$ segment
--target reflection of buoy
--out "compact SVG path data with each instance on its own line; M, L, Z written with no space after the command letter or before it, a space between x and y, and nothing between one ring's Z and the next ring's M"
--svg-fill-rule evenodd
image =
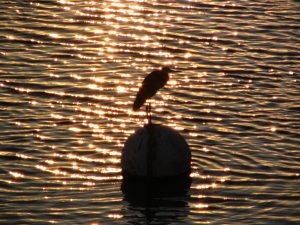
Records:
M122 151L121 164L124 178L145 178L158 179L188 177L190 173L191 155L188 145L184 138L176 131L166 126L153 124L149 124L144 127L139 129L132 135L128 138Z

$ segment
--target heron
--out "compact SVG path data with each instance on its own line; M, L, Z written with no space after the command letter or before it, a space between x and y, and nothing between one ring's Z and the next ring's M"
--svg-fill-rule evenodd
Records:
M141 108L146 101L148 99L149 99L155 95L160 88L164 87L167 82L169 78L169 72L175 72L168 67L162 67L162 69L160 70L155 70L146 76L142 83L141 87L140 87L133 105L133 110L136 111ZM148 123L151 124L151 104L149 101L149 103L146 107L146 112L148 120Z

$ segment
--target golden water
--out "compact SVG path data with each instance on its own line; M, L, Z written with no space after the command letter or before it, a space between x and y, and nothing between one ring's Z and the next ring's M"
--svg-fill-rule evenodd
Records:
M272 224L300 224L300 161L299 130L300 126L299 55L300 2L296 1L241 0L235 1L163 1L123 0L97 1L65 0L33 1L2 0L0 6L0 199L0 224ZM122 183L120 156L123 143L135 130L146 122L144 111L134 112L130 109L137 90L145 75L162 65L169 65L180 71L173 74L167 86L160 91L153 101L155 122L167 125L179 131L187 139L192 151L192 184L185 196L155 199L155 204L147 208L134 204L126 199L120 188Z

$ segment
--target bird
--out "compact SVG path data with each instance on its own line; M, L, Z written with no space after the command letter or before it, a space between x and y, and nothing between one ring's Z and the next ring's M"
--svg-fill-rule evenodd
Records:
M164 87L169 79L169 73L174 71L167 67L162 67L162 69L160 70L155 70L146 76L142 83L142 84L137 93L136 98L133 105L133 110L136 111L140 109L144 104L146 100L152 98L157 92L160 88ZM151 107L150 102L149 104L146 108L146 110L148 118L148 122L151 123Z

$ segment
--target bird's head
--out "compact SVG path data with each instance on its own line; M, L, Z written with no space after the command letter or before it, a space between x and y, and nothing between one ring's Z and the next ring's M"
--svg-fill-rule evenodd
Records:
M168 73L173 72L175 71L173 70L169 67L162 67L161 71Z

